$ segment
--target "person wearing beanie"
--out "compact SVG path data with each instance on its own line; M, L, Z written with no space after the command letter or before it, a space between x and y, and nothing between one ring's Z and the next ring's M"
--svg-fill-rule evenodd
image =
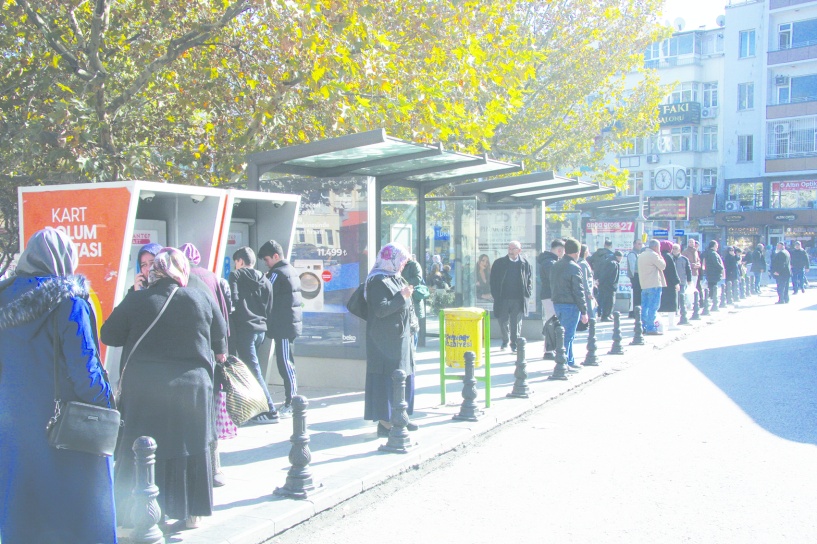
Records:
M586 324L589 320L588 311L584 289L584 276L581 268L577 262L580 251L580 244L575 239L569 238L564 241L565 255L553 265L550 275L550 284L553 303L556 316L564 329L564 347L569 369L575 370L579 368L575 361L573 350L573 341L579 321Z
M269 240L261 246L257 254L269 268L267 276L272 286L273 296L273 308L271 318L268 324L268 336L274 340L277 368L284 382L285 404L279 408L279 415L284 418L292 415L291 401L297 393L297 387L294 354L294 340L302 333L302 307L301 286L299 276L293 266L286 260L282 246L276 240Z

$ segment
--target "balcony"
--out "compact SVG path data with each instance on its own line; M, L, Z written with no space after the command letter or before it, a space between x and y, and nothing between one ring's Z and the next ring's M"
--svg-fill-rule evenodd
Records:
M776 158L775 156L767 157L765 161L765 173L772 173L793 172L817 170L817 154L813 153L811 154L801 154L797 155L791 154L785 157Z
M799 5L809 3L814 0L770 0L769 7L770 10L775 10Z
M681 66L702 66L702 61L699 56L688 55L681 57L667 57L659 59L645 60L644 63L644 68L649 69L663 69Z
M817 59L817 42L806 42L801 44L797 44L790 48L776 50L767 52L767 63L769 66L793 63L808 60Z
M811 115L817 115L817 97L806 97L793 100L789 103L771 104L767 106L766 116L769 120L795 117Z

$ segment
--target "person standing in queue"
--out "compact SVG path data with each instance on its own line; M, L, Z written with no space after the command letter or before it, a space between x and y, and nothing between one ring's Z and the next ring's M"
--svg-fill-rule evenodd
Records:
M778 301L775 304L784 304L789 302L789 279L791 276L791 258L789 252L785 249L785 245L782 241L777 243L776 251L772 258L770 271L777 284Z
M809 259L805 250L803 249L800 241L795 241L790 256L791 262L792 294L796 294L799 292L804 293L805 274L809 269Z
M412 415L414 404L414 372L415 366L413 337L419 328L413 309L412 298L414 289L401 275L409 257L408 250L399 243L389 243L381 249L374 266L367 276L364 293L368 309L368 318L366 322L366 335L367 357L364 399L364 420L378 422L377 433L379 437L387 437L391 428L392 411L396 408L393 404L393 380L392 375L395 370L402 370L406 373L405 391L408 415ZM412 432L419 428L416 424L409 422L407 429Z
M630 280L632 289L632 307L641 306L641 287L639 279L638 268L637 263L638 257L642 251L643 245L642 240L638 239L633 242L632 250L628 252L626 257L627 269L627 274ZM634 314L633 310L629 310L628 317L632 318Z
M270 240L261 246L258 255L269 268L267 276L272 286L273 298L273 307L272 314L268 322L268 336L273 339L277 366L284 384L285 402L278 411L280 417L292 417L292 399L297 393L297 387L294 352L294 341L302 332L302 324L303 306L300 279L294 267L286 260L282 246L276 240Z
M715 302L710 311L718 311L719 308L717 304L718 298L718 284L724 277L725 266L722 259L718 253L718 242L714 240L709 242L708 247L704 255L703 259L705 275L709 290L709 299Z
M157 254L150 271L148 288L128 294L113 311L101 328L101 341L110 346L122 346L123 366L120 370L120 409L124 423L115 454L115 487L117 514L126 521L136 476L131 447L137 437L152 436L159 446L156 453L155 482L161 491L157 500L162 511L169 519L179 520L189 528L197 527L201 516L211 516L213 505L213 480L211 446L215 441L213 377L214 363L226 361L226 324L216 303L205 291L188 287L189 263L183 252L168 246Z
M580 245L576 240L569 238L565 241L565 254L558 262L553 265L550 275L551 290L555 313L564 329L564 347L566 354L567 364L570 369L576 369L580 366L576 364L573 351L573 342L579 321L586 324L589 320L588 310L584 288L585 279L578 262L580 251Z
M660 253L660 242L656 239L651 239L647 247L638 258L638 267L642 291L642 325L645 335L662 335L657 329L655 320L662 298L662 290L667 284L664 272L667 265Z
M89 300L90 288L85 277L75 274L78 263L78 251L72 240L61 231L48 227L31 236L21 255L14 274L0 283L0 345L4 346L0 368L0 512L0 541L9 544L62 543L116 544L117 540L113 490L112 459L77 451L55 449L49 445L45 428L54 411L55 382L62 402L76 401L111 408L112 391L99 357L95 317Z
M490 275L491 287L491 293L494 300L494 313L499 322L502 339L501 350L506 350L509 344L514 353L517 348L517 339L521 334L522 318L527 315L527 303L532 291L532 270L530 264L521 253L521 243L517 241L511 241L508 246L508 254L495 260L492 266Z
M551 242L551 247L550 251L543 251L536 259L537 272L541 285L540 296L542 305L543 325L555 314L552 298L550 282L550 273L553 266L564 254L564 241L560 239L556 239ZM547 360L551 360L555 359L555 347L548 344L548 339L546 336L545 341L545 346L543 359Z

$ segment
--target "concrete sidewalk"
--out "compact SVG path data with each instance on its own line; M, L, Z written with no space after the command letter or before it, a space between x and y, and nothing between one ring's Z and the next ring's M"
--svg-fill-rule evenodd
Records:
M612 340L612 323L597 323L597 354L601 366L583 368L564 381L548 380L555 363L542 360L543 346L541 341L527 344L528 384L532 392L529 399L505 398L513 386L516 354L499 351L496 339L491 353L492 375L492 402L477 422L452 421L462 401L461 383L448 381L446 403L442 406L440 397L438 340L434 339L418 355L415 408L412 420L421 427L411 434L413 445L407 454L380 453L377 448L387 440L376 437L376 424L363 420L363 391L352 391L300 388L299 393L309 399L307 420L312 460L310 466L317 489L305 501L273 497L274 488L284 485L289 465L290 437L293 431L291 419L282 420L280 424L242 427L237 438L221 442L221 458L228 485L214 490L215 511L213 516L202 520L200 528L167 535L167 542L194 544L257 544L402 472L416 467L426 461L457 448L464 447L481 435L551 400L639 361L649 360L656 351L708 324L731 317L743 307L773 304L776 299L773 289L766 287L761 295L748 298L727 309L658 336L645 337L645 346L629 346L633 333L633 319L622 318L623 355L608 355ZM577 363L585 359L587 333L579 333L574 348ZM484 408L484 385L478 381L478 406ZM273 391L273 398L281 399L282 391Z

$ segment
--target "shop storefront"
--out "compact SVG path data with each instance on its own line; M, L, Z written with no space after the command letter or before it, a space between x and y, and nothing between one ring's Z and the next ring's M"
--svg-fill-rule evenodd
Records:
M732 245L737 245L742 248L753 246L760 242L766 245L773 245L780 241L787 243L799 240L807 251L817 257L817 210L811 209L797 209L793 210L752 210L737 212L720 212L715 215L715 224L719 230L718 239Z

